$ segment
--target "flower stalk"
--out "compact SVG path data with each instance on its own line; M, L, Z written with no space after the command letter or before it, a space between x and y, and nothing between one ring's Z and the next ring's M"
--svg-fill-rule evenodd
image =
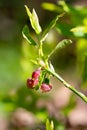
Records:
M83 98L81 99L87 103L87 97L82 93L77 90L72 86L69 84L61 77L55 72L50 69L46 69L47 72L54 76L62 83L63 83L64 86L69 89L81 98Z

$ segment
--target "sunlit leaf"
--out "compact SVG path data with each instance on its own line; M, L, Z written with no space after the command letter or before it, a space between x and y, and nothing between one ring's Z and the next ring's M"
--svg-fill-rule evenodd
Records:
M31 13L28 7L25 5L25 7L27 14L29 17L30 18L32 14Z
M32 15L31 24L33 28L36 32L38 34L39 34L43 31L42 30L39 24L39 20L37 15L34 9L33 10Z
M55 28L56 23L60 17L61 17L65 14L63 13L59 15L58 15L51 21L47 27L43 32L41 40L42 39L43 39L54 26Z
M61 12L62 12L62 11L61 7L59 7L56 5L52 3L47 2L43 2L45 3L42 3L41 7L42 5L42 9L43 8L50 11Z
M57 3L60 3L58 4L62 6L64 11L68 13L75 14L76 13L77 15L78 11L77 8L74 7L69 4L65 4L67 3L64 1L60 1Z
M27 41L30 45L36 45L36 43L32 38L29 33L29 30L27 25L25 25L22 31L22 34L23 36Z
M71 31L71 33L72 31L75 36L81 36L79 37L83 36L82 37L86 34L87 34L87 26L77 26L79 27L72 28Z
M46 130L50 130L50 123L48 119L46 122Z
M60 50L60 49L64 48L72 43L72 41L68 39L63 39L65 40L60 41L57 45L49 55L48 57L50 57L56 50Z
M63 7L64 11L69 12L70 12L70 9L67 4L63 1L59 1L59 5L61 5Z
M57 45L55 49L61 49L66 47L66 46L71 44L72 42L72 41L68 39L63 39L65 40L60 41Z
M68 12L66 13L70 15L70 20L72 21L73 25L78 25L82 23L83 23L84 16L85 18L87 15L87 7L77 6L73 6L70 4L68 4L64 1L60 1L58 2L60 7L61 4L61 6L65 12Z
M29 9L25 4L26 11L29 17L32 28L34 29L37 34L39 34L43 31L42 30L40 26L38 17L34 9L33 8L32 14Z
M53 130L54 129L54 125L52 120L50 126L50 130Z
M46 130L54 130L54 125L52 120L50 124L50 122L47 118L46 125Z

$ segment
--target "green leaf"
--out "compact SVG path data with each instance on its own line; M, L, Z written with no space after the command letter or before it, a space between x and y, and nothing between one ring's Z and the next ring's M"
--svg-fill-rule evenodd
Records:
M46 130L50 130L50 123L48 119L47 118L46 125Z
M28 7L25 5L26 11L29 17L32 28L34 29L37 34L39 34L43 31L42 30L40 26L38 17L34 9L33 8L33 12L31 13Z
M50 126L50 130L53 130L54 129L54 125L52 120Z
M65 2L66 1L59 1L59 5L61 5L63 7L64 11L69 12L70 12L70 8L68 6Z
M78 26L76 27L71 29L71 33L72 31L75 36L84 37L85 35L86 33L87 35L87 26Z
M46 125L46 130L53 130L54 129L54 125L52 120L50 124L50 122L47 118Z
M32 38L29 33L29 30L27 25L25 25L22 31L22 34L23 36L27 41L30 45L38 45L36 43Z
M27 13L29 17L30 18L32 14L31 13L28 7L25 5L25 8Z
M71 44L72 42L72 41L68 39L63 39L65 40L60 41L57 45L49 55L48 57L49 57L57 50L59 50L66 47L66 46Z
M68 12L66 13L70 15L70 20L72 21L73 25L78 25L82 23L83 23L84 16L85 18L87 16L87 12L84 7L79 8L77 5L76 7L69 5L71 4L67 4L64 0L63 2L62 0L58 2L59 4L59 6L61 6L65 12ZM86 8L87 8L87 7L86 6Z
M55 50L65 48L66 46L71 44L73 42L69 39L65 39L61 41L57 44L57 45L55 49Z
M58 12L62 12L62 8L57 6L58 5L52 4L54 3L45 2L43 4L42 2L42 6L41 4L42 8L44 8L46 10Z
M43 37L47 37L46 36L50 30L54 27L55 27L56 23L60 17L61 17L65 14L63 13L61 14L56 16L50 23L47 27L43 32L41 40L45 38Z
M34 9L33 9L31 21L31 24L33 28L36 32L38 34L39 34L43 31L42 30L39 24L39 20L37 15Z

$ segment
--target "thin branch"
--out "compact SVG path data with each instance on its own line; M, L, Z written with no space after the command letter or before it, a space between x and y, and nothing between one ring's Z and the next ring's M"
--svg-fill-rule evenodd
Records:
M46 69L49 73L56 77L61 83L63 83L64 86L69 89L81 98L83 98L81 99L87 103L87 97L82 93L77 90L72 86L69 84L62 78L55 72L49 69Z

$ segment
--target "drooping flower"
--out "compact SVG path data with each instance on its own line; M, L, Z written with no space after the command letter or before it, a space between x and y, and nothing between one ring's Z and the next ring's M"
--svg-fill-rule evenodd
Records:
M37 70L32 73L32 78L35 79L39 78L40 74L40 69Z
M33 79L29 78L27 80L27 87L32 89L33 87L33 81L34 83Z
M47 92L48 92L52 89L52 85L50 84L42 83L41 87L42 93Z
M27 87L33 89L38 83L38 79L33 80L32 78L28 78L27 81Z

